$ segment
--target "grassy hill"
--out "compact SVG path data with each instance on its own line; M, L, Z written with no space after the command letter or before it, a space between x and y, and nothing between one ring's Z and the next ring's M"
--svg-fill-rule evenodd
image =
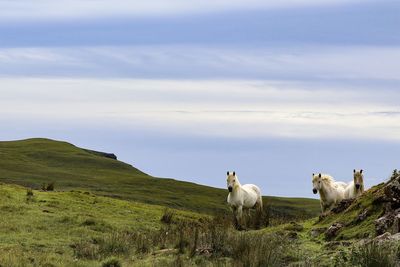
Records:
M122 255L134 252L133 246L147 245L143 239L147 233L159 233L162 224L160 220L164 211L165 207L99 196L86 192L79 191L59 192L46 192L33 190L31 198L27 196L27 189L21 186L0 183L0 266L99 266L99 262L109 255ZM174 210L176 220L197 220L201 216L193 212ZM131 266L135 259L126 257L127 264Z
M56 190L86 190L102 196L108 196L121 199L130 200L211 214L227 211L226 198L227 194L226 190L209 187L187 182L178 181L173 179L157 178L144 173L132 166L117 160L106 157L101 153L79 148L71 144L47 139L29 139L27 140L0 142L0 182L14 183L38 189L44 183L55 182ZM319 213L319 201L310 199L291 198L265 197L265 201L270 204L272 212L283 217L311 217Z

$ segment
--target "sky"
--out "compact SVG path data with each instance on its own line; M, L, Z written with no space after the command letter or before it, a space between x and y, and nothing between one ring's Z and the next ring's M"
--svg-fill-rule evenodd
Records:
M258 184L264 195L313 197L311 181L311 173L327 173L342 181L351 181L353 169L364 169L366 187L385 181L399 164L400 142L400 3L396 1L318 0L215 0L211 1L171 0L125 1L85 0L57 1L53 0L17 1L0 0L0 140L14 140L35 137L43 137L71 142L77 146L114 153L122 160L154 176L174 178L222 188L226 188L226 171L236 171L241 182Z

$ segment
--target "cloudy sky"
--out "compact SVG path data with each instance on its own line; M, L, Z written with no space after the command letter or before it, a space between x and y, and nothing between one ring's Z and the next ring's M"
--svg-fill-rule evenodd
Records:
M364 168L368 186L385 180L394 168L399 168L400 138L400 5L397 1L317 0L223 0L203 1L181 0L116 1L88 0L56 1L52 0L16 1L0 0L0 140L42 137L69 141L79 146L116 153L121 159L155 176L175 178L224 188L226 170L235 170L243 183L256 183L268 195L313 197L311 190L311 172L328 172L339 180L351 180L353 168Z

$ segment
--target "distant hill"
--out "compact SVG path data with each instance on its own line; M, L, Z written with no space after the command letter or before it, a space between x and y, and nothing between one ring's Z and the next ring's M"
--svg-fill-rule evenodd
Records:
M0 182L13 183L38 189L44 183L55 182L56 190L80 190L89 191L99 195L182 209L211 214L227 211L226 198L227 194L226 190L170 179L153 177L128 164L117 160L115 154L95 151L80 148L68 143L46 139L36 138L18 141L6 141L0 142ZM271 207L271 212L283 217L311 217L317 215L319 211L319 201L313 199L297 198L265 197L264 199Z

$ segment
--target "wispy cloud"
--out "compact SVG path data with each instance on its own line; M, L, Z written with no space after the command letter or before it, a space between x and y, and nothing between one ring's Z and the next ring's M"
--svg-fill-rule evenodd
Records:
M392 103L390 99L399 99L400 93L394 90L385 91L383 100L381 91L364 91L361 95L357 88L348 88L344 90L334 90L327 88L323 90L314 90L306 89L307 83L299 84L283 82L249 81L218 81L136 80L44 79L0 79L2 97L0 101L0 112L3 118L28 118L52 121L64 120L109 125L122 125L129 129L147 129L154 132L161 131L165 133L210 136L235 137L255 137L326 138L400 140L399 109L397 103Z
M0 73L4 76L52 76L75 77L97 77L160 78L178 79L182 78L203 79L211 78L238 79L248 79L331 80L339 79L356 80L364 79L393 80L398 81L400 76L400 47L348 46L311 46L279 48L275 47L257 48L210 47L181 45L162 45L164 46L87 47L59 48L6 48L0 49Z
M204 1L182 0L172 0L168 1L158 0L139 1L117 0L111 2L106 0L71 0L66 3L64 1L44 0L31 1L27 0L14 1L2 0L0 3L0 20L13 20L42 19L46 20L50 19L57 20L81 17L85 18L111 16L136 16L140 17L147 16L185 15L200 13L215 12L231 10L239 10L248 9L252 10L263 9L286 8L314 6L339 5L366 1L352 0L326 0L322 1L316 0L287 0L275 1L253 0L220 0L214 1L208 0Z

